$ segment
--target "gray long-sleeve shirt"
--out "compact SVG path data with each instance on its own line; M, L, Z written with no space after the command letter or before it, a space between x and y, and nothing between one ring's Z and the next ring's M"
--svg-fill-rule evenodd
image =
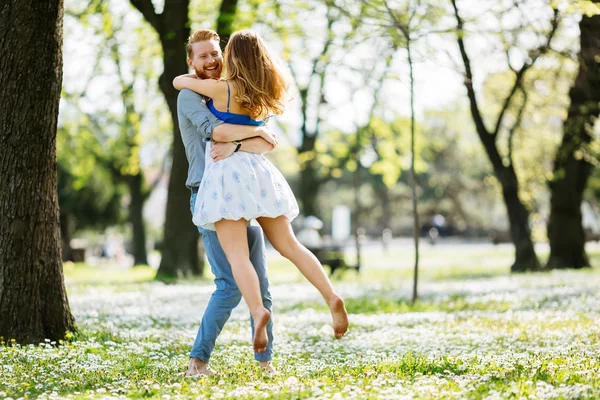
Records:
M177 104L178 122L187 158L189 165L186 186L190 188L199 186L204 173L205 163L205 156L206 142L211 139L212 131L223 122L213 115L206 105L206 101L204 97L188 89L184 89L179 92Z

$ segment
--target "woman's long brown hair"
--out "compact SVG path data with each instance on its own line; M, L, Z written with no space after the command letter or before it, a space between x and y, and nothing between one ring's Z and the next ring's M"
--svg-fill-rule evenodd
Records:
M250 30L243 30L234 33L230 38L224 53L224 60L227 70L228 79L235 85L236 93L235 99L248 113L253 119L263 119L271 114L283 114L285 98L289 84L289 80L277 58L273 56L263 40L254 32Z

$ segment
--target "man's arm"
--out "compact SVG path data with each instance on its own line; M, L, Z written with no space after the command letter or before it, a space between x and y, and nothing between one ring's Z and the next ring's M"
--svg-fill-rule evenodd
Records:
M178 114L187 118L196 129L198 133L206 139L211 139L213 131L217 127L223 124L223 122L215 116L212 113L208 108L203 97L187 89L183 89L179 94L177 104L178 110Z
M259 137L252 138L249 138L241 141L241 145L238 151L240 151L257 154L264 154L272 151L275 147L274 145ZM211 157L214 162L227 158L232 154L237 146L238 145L232 142L222 143L218 142L213 144L211 150Z

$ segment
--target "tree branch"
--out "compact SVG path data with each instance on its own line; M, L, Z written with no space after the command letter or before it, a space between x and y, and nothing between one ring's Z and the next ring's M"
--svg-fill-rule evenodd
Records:
M514 135L516 131L520 126L522 121L523 114L527 104L528 98L526 90L521 87L520 89L523 95L523 101L520 108L516 118L515 122L509 131L508 144L508 156L510 164L513 165L513 147L514 149L513 143Z
M138 10L156 31L162 37L162 14L157 14L155 10L151 0L130 0L130 3Z
M505 100L500 113L498 117L492 134L495 140L501 127L504 116L511 104L512 100L518 89L522 90L522 84L523 78L528 69L531 68L540 56L548 52L553 37L558 27L559 21L559 13L557 9L554 9L554 15L551 23L552 27L544 44L538 48L529 52L529 60L526 60L521 69L517 71L515 81L508 96Z
M404 24L400 23L396 17L395 13L394 12L389 6L388 2L384 0L385 7L388 13L388 14L392 19L396 28L401 31L404 37L408 40L410 40L410 37L408 27ZM412 19L412 14L411 17Z
M457 22L457 41L465 69L465 73L464 84L465 84L470 102L471 111L477 131L481 133L489 134L478 106L473 84L473 77L470 60L466 51L463 37L464 35L464 23L460 15L456 4L456 0L451 0Z

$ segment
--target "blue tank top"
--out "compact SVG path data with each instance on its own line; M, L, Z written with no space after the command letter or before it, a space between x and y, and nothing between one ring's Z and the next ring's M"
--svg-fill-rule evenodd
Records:
M265 124L265 120L256 120L247 115L229 112L230 104L230 87L228 81L226 80L228 92L227 107L227 111L223 112L216 109L211 98L207 104L209 110L218 118L226 123L242 125L261 126Z

